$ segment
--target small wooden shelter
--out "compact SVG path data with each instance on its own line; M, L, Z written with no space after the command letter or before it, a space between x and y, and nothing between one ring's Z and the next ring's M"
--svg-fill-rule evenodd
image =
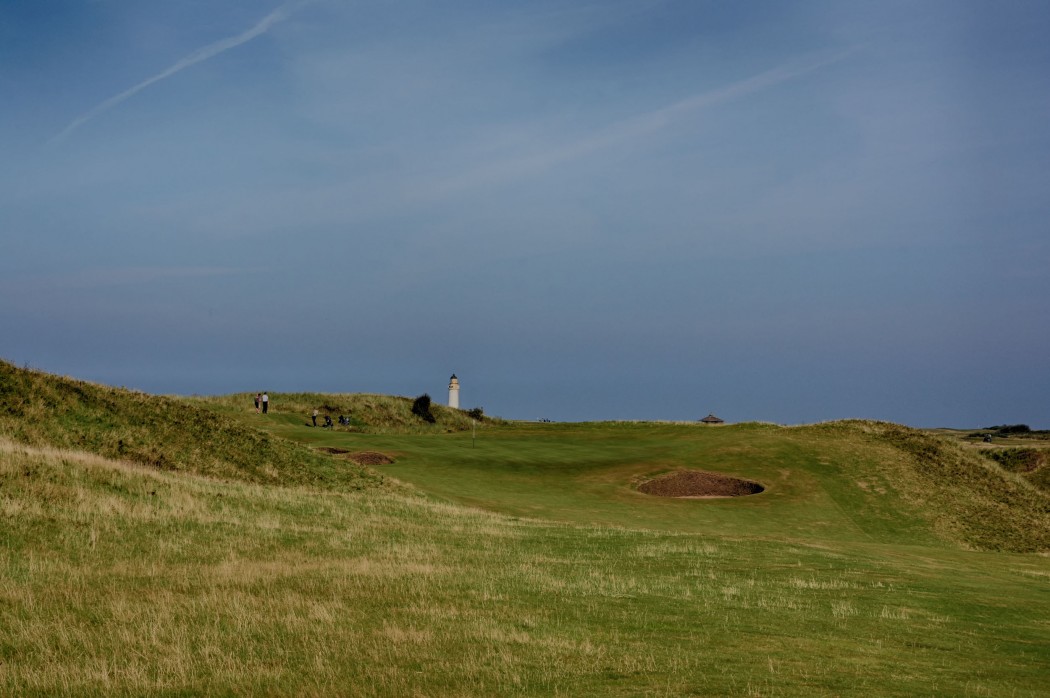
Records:
M705 424L724 424L724 420L712 414L710 414L699 421Z

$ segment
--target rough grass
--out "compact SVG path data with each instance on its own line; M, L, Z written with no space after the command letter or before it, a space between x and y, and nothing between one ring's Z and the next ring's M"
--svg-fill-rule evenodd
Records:
M982 550L1007 550L1019 552L1050 551L1050 496L1028 481L1004 470L980 455L948 439L899 426L884 424L872 425L859 424L859 428L871 431L872 437L892 444L900 450L904 467L898 468L898 475L905 482L900 489L913 504L922 508L938 532L971 548Z
M1044 492L1050 492L1050 449L1044 448L991 448L978 451L981 455L994 461L1007 471L1020 474L1027 481Z
M891 425L855 422L796 428L754 425L713 429L664 424L486 425L475 448L470 433L440 426L428 431L390 421L370 431L328 431L304 426L306 403L273 395L275 411L264 419L245 401L159 399L0 365L0 695L779 695L1044 695L1050 668L1050 556L1001 551L1046 549L1046 496L1016 473L948 441ZM684 466L754 478L768 488L760 495L729 500L683 501L641 496L631 483ZM306 446L397 454L394 464L376 466L428 490L374 486L377 476ZM175 467L126 455L150 447ZM111 452L113 429L127 435L124 454ZM247 460L237 457L258 441L268 443ZM183 408L193 419L166 421Z
M367 394L305 393L278 393L269 395L269 425L296 426L310 425L313 410L318 409L318 423L322 424L324 415L329 415L335 423L334 431L382 434L436 434L470 430L474 425L470 416L466 411L450 408L432 401L431 413L435 418L435 423L429 423L412 413L412 398L395 396ZM193 401L232 416L242 416L255 414L254 393L241 393L226 396L193 398ZM351 422L349 426L338 425L337 418L341 415L349 416ZM495 420L484 418L481 422L491 424Z
M1050 570L1041 558L1001 555L991 558L921 549L796 542L563 525L504 517L384 489L337 493L215 481L63 450L41 450L3 440L0 447L0 693L7 695L132 695L155 694L431 696L494 695L1039 695L1050 670L1047 584Z
M281 485L311 484L322 487L359 487L375 485L379 478L371 471L328 458L241 421L233 420L190 401L113 388L16 367L0 360L0 435L23 444L71 449L166 470L204 474L212 477Z

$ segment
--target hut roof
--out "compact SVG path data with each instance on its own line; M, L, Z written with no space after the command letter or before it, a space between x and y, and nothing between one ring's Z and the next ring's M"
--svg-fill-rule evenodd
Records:
M710 413L708 416L700 420L701 422L711 424L721 424L725 421Z

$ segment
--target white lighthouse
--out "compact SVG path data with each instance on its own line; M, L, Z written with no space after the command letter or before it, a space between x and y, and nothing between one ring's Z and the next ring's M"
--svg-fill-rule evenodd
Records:
M450 408L459 409L459 381L456 375L454 374L450 377L450 382L448 387L449 391L449 395L448 404Z

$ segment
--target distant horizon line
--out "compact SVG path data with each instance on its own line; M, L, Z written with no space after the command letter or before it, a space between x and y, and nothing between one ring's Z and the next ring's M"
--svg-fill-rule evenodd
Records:
M888 424L923 430L976 431L991 431L1000 427L1023 425L1029 427L1032 432L1050 432L1050 428L1040 428L1029 421L1019 422L1003 422L987 426L924 426L878 418L853 416L795 422L779 422L762 419L748 419L736 421L725 420L724 424L704 425L711 427L748 425L746 424L766 425L788 428L847 422L862 422ZM261 391L253 390L212 393L200 392L157 392L78 377L32 366L28 361L19 366L17 362L0 357L0 361L18 369L145 395L159 397L194 398L226 397L238 395L252 395ZM703 417L692 419L632 418L619 417L566 419L528 418L504 417L485 413L487 417L510 422L541 423L579 424L594 423L640 423L697 425ZM366 395L401 398L410 400L417 396L381 392L321 391L304 391L285 390L281 391L267 391L271 397L294 394L339 395ZM453 408L441 402L434 402L437 406L469 412L469 408Z

